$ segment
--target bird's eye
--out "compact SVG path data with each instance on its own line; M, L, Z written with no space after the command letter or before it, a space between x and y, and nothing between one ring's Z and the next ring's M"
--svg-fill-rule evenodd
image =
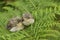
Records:
M30 19L30 16L25 16L25 18Z
M7 29L10 30L12 28L11 25L7 25Z
M30 19L30 17L27 17L27 19Z

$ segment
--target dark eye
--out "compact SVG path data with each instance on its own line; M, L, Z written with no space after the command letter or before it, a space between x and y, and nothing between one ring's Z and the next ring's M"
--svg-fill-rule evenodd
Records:
M11 25L7 25L7 29L10 30L12 28Z
M24 18L30 19L30 16L25 16Z
M27 19L30 19L30 17L27 17Z
M19 23L19 22L23 22L24 21L23 17L22 19L16 21Z

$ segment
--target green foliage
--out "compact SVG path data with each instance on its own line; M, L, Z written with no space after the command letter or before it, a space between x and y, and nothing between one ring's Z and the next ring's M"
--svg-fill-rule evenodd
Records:
M58 20L59 17L60 17L60 5L58 3L59 3L58 0L16 0L15 2L8 2L6 6L4 6L2 7L3 4L2 2L0 3L0 8L2 11L0 11L0 40L60 40L60 19ZM13 33L7 30L6 28L6 25L9 19L15 16L21 16L23 12L24 13L24 12L30 12L34 16L35 22L33 25L30 25L29 27L21 31L15 32ZM14 6L14 7L11 7L11 6L7 6L7 5L11 5ZM56 15L59 15L58 17ZM57 2L56 1L57 1ZM15 8L14 7L15 7ZM4 11L3 10L4 10Z

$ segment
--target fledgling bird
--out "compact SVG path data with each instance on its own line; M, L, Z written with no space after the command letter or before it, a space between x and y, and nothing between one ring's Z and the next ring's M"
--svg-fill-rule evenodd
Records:
M18 31L24 29L24 26L20 21L16 26L11 28L10 31L13 32Z
M8 21L7 28L8 29L12 32L18 31L23 29L24 27L22 23L22 19L19 17L15 17L13 18Z
M18 31L24 29L26 25L27 26L28 26L34 23L34 19L32 15L29 13L24 13L21 18L19 17L15 17L9 20L7 25L7 29L8 29L12 32Z
M23 24L26 26L28 26L34 23L34 19L32 15L29 13L25 13L22 15L23 21L24 19Z

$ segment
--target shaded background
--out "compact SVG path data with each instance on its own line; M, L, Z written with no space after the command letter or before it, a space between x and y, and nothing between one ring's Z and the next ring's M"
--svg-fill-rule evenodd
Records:
M12 1L7 0L9 1L5 3L6 0L4 1L5 0L1 0L0 3L0 40L60 40L60 0L17 0L13 1L11 0ZM35 22L33 25L31 25L27 28L21 31L15 32L13 33L6 29L6 26L9 19L15 16L21 16L23 12L24 13L25 12L29 12L34 16Z

